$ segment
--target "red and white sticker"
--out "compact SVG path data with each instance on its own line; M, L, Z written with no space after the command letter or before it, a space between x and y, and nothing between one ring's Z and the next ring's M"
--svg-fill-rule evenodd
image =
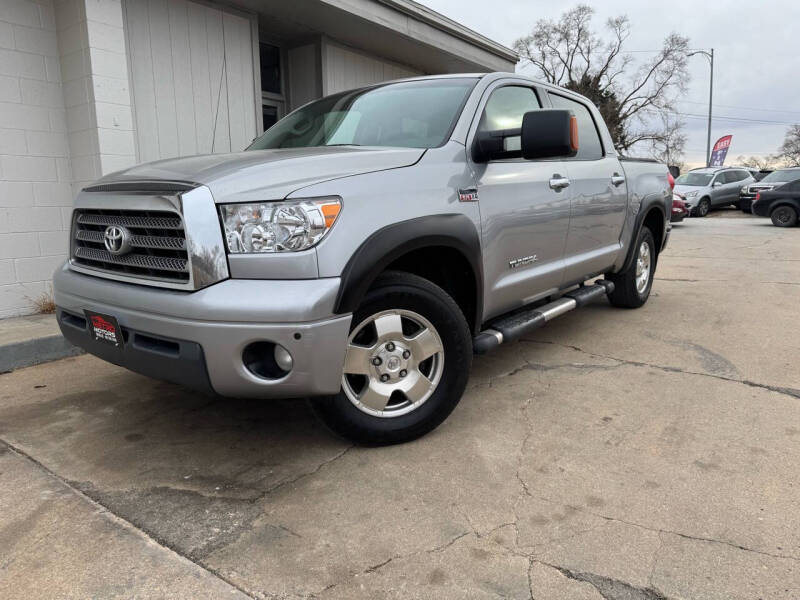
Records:
M121 346L123 342L122 333L115 318L111 316L85 311L87 319L89 322L90 330L94 339L100 341L112 344L115 346Z

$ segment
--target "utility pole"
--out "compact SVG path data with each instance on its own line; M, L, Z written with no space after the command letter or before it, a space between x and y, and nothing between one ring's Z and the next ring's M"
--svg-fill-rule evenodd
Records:
M714 57L714 50L712 47L710 51L700 50L690 53L687 56L691 57L697 54L701 54L707 57L710 61L710 76L709 99L707 135L706 166L710 166L711 158L711 138L713 94Z

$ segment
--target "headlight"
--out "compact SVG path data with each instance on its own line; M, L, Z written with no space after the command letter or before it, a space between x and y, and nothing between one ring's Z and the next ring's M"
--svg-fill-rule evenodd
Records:
M698 191L690 191L685 194L685 196L688 198L692 198L698 195Z
M341 201L337 198L324 198L287 201L240 204L224 204L219 207L229 253L268 253L301 251L313 247L326 235L336 220L341 209Z

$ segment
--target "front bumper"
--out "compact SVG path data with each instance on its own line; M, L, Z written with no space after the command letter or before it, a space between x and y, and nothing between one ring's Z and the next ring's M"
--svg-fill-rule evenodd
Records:
M60 326L67 339L101 358L143 374L200 389L210 389L222 396L264 398L335 394L339 391L351 315L333 315L333 306L339 286L339 278L304 280L227 280L195 292L174 291L112 281L74 272L65 265L54 275L54 290ZM278 379L261 378L247 369L242 358L243 351L251 343L264 341L280 344L292 354L294 365L288 374ZM93 340L86 324L84 310L114 316L127 339L121 350Z

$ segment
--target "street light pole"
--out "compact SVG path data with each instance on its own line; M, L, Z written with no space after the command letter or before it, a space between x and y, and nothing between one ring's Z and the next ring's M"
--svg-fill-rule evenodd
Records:
M710 52L703 50L699 50L688 54L689 57L699 54L706 56L710 61L710 76L709 99L708 118L707 135L706 166L710 166L711 158L711 134L712 120L713 88L714 62L714 49L711 47Z

